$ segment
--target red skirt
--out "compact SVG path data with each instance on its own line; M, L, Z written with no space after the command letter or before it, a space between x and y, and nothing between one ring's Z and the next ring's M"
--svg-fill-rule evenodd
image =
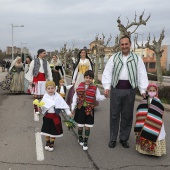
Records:
M39 81L46 81L45 74L46 73L40 73L40 71L36 77L33 77L33 83L37 83Z
M45 74L44 73L40 73L40 71L36 77L33 77L33 86L30 88L31 94L38 94L38 88L41 88L38 86L38 82L41 81L46 81Z

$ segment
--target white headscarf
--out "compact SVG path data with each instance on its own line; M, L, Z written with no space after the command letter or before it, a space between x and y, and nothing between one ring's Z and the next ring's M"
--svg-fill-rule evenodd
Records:
M55 55L57 59L57 62L55 62L53 58L50 63L51 64L53 64L55 66L62 66L62 64L58 56L56 55Z
M10 72L11 70L16 64L19 59L23 59L19 56L17 56L15 60L14 59L9 69ZM23 64L21 62L20 67L23 67Z

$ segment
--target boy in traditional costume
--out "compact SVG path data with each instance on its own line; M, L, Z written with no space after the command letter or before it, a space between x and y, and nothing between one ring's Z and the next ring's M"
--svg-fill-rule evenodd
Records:
M88 140L90 133L90 128L93 127L94 123L94 109L96 101L101 101L105 99L106 99L104 95L101 95L99 89L93 83L94 74L92 70L89 70L85 72L84 77L84 82L81 82L77 88L75 93L73 97L73 101L71 107L72 113L75 114L74 119L76 123L77 121L78 131L78 137L79 137L78 141L81 146L83 146L83 150L87 150L88 148ZM83 139L83 136L83 127L85 127L85 135Z
M150 83L147 88L148 96L142 100L137 109L136 119L134 131L136 136L136 149L139 153L157 156L161 156L166 153L166 148L165 137L166 135L163 120L164 108L159 98L158 97L158 88L156 84L152 83Z
M47 81L45 85L47 93L44 95L41 101L42 102L44 102L44 106L41 107L42 114L46 114L45 115L43 118L43 123L41 131L41 135L45 135L46 137L46 143L45 150L52 151L54 150L54 142L56 137L62 137L63 135L63 131L61 121L59 114L62 108L63 109L65 110L66 114L72 117L72 115L68 105L67 105L65 101L59 94L55 92L56 90L56 86L54 82L52 81Z

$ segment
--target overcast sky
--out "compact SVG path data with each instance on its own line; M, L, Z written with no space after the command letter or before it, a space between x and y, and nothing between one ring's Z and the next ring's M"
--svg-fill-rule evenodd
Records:
M43 48L47 51L58 50L67 42L67 47L72 47L73 45L79 48L86 46L89 48L89 43L94 40L97 32L101 38L103 32L106 36L106 41L111 33L112 37L113 37L109 46L113 46L114 42L114 37L119 33L117 25L117 19L119 15L123 25L127 25L127 17L129 18L130 22L134 20L135 12L139 17L145 9L145 13L143 17L145 20L150 13L151 16L146 26L141 26L137 31L138 33L143 34L144 41L146 41L147 35L151 32L151 38L154 34L158 40L160 33L163 28L165 29L165 38L162 43L170 45L170 0L139 0L141 1L133 0L82 0L0 0L0 49L4 51L7 46L12 46L12 23L16 26L23 25L25 27L13 28L14 38L14 45L21 48L21 43L28 43L25 45L29 49L32 55L36 55L38 49ZM139 36L140 42L143 36Z

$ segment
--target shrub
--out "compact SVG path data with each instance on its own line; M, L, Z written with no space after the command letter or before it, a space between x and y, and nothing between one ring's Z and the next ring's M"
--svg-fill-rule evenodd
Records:
M157 76L152 74L148 74L148 80L157 81Z
M170 86L161 86L160 88L159 86L158 94L159 98L161 98L170 99Z

